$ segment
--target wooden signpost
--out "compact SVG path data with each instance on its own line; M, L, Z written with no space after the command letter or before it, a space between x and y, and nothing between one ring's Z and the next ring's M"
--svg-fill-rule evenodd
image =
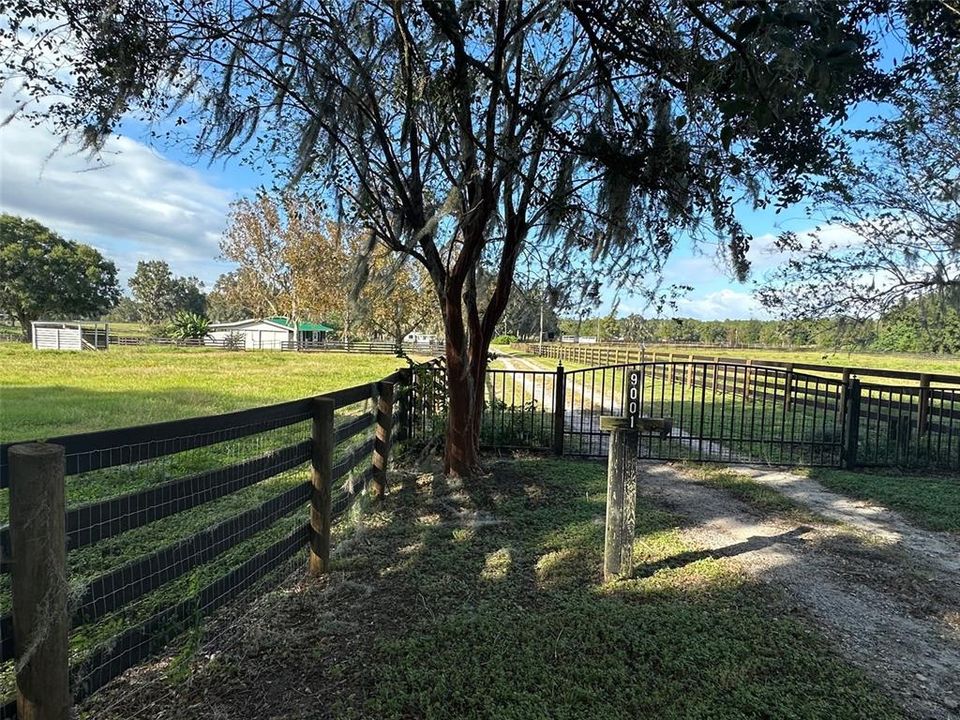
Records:
M604 559L604 581L628 577L632 574L632 549L634 535L638 469L636 457L631 455L631 450L639 450L638 437L641 432L658 432L662 439L670 435L673 423L671 419L645 417L641 415L642 378L640 370L631 370L627 376L627 417L601 416L600 429L611 433L608 449L608 475Z

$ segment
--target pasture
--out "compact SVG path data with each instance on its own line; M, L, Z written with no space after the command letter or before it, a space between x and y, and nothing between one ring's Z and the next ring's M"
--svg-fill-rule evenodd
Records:
M674 353L682 358L690 354L703 357L752 359L755 363L765 359L785 363L807 363L841 368L846 367L872 368L918 372L936 373L960 375L960 357L949 355L898 353L876 353L841 350L788 350L732 348L705 348L685 346L649 345L645 350L657 353L658 359L667 359L663 355ZM630 348L633 352L640 346L636 344L610 345L582 345L588 351L592 348ZM562 363L572 369L602 364L597 362L580 362L566 358ZM509 354L518 354L519 349L508 347L494 349ZM555 367L557 361L544 358L549 367ZM525 347L535 348L534 344ZM890 379L895 384L897 379Z
M674 718L764 716L901 718L900 690L865 670L823 625L821 610L839 618L841 634L850 632L862 604L858 583L869 574L887 592L887 578L908 572L898 549L880 546L815 508L739 473L674 466L646 479L638 506L634 554L640 565L634 577L612 585L601 580L605 473L603 464L536 457L489 463L487 476L465 486L445 479L426 455L399 464L384 503L360 502L334 526L333 572L318 582L303 580L302 552L262 578L259 597L245 609L227 606L201 625L199 609L191 628L154 660L111 683L80 707L82 717L127 718L145 707L181 718L253 715L296 717L322 703L322 717L630 717L654 714ZM104 353L40 352L0 345L2 441L51 436L249 408L373 381L405 364L399 358L322 353L230 352L200 349L116 348ZM297 531L304 521L308 466L298 465L240 489L69 552L68 571L78 598L104 577L118 577L153 553L170 554L183 569L128 604L79 619L70 636L71 661L79 669L95 662L101 649L180 603L200 603L206 589ZM309 420L146 462L87 472L65 479L68 508L143 491L278 451L310 436ZM908 588L889 583L921 612L923 623L950 619L954 597L917 572ZM928 484L916 520L935 529L956 530L953 498ZM827 587L832 605L810 611L794 594L834 581L809 563L809 552L849 571L840 589ZM192 546L218 528L240 526L249 529L208 556ZM906 476L900 484L883 483L889 505L918 500L916 485ZM835 474L837 490L872 498L860 473ZM366 400L361 407L337 413L337 427L349 427L372 407ZM527 408L530 404L526 383L510 381L509 398ZM278 518L260 512L279 496L295 498ZM763 548L790 555L780 569L763 564ZM0 694L13 689L12 665L0 667ZM511 439L523 434L523 411L509 414ZM7 576L0 578L0 614L10 610ZM359 449L369 458L365 446L345 445L333 455L337 463ZM319 669L304 687L305 659ZM0 493L0 519L7 520L7 490ZM154 646L183 629L162 628ZM949 656L937 645L930 657L949 664ZM384 669L368 687L370 666ZM791 544L796 533L808 535L803 544ZM555 361L529 357L547 369ZM897 645L902 636L875 639ZM710 536L718 521L726 531Z
M729 349L677 347L663 346L662 352L688 353L722 357L732 357L776 360L782 362L788 362L818 364L842 367L864 367L960 375L960 358L951 355L866 352L846 350L831 350L827 349L803 350ZM654 350L661 352L661 346L650 346Z
M47 438L62 435L219 413L294 399L379 379L405 365L405 360L388 355L365 355L333 353L234 352L198 348L114 347L105 352L38 352L26 345L7 343L0 345L0 442Z

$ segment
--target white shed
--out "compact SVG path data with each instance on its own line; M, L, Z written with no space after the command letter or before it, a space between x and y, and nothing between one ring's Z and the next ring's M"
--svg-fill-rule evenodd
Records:
M43 350L61 350L78 351L86 349L94 350L107 349L108 345L108 325L101 327L96 324L86 327L78 323L73 323L46 321L35 321L31 323L32 344L34 349Z
M284 342L306 341L310 342L323 340L327 332L332 331L330 327L316 323L298 323L299 337L292 322L281 316L261 319L254 318L228 323L211 323L208 332L208 338L221 343L232 335L243 336L243 344L246 349L282 349Z

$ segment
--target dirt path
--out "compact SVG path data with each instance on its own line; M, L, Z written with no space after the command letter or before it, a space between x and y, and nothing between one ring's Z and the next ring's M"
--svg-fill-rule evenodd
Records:
M813 480L746 467L737 469L781 491L840 524L803 525L781 519L758 516L753 509L719 489L697 483L671 466L645 463L640 492L689 520L683 532L695 543L739 564L746 572L781 587L822 626L844 655L871 675L917 718L951 719L960 717L960 542L946 534L927 532L910 526L895 514L827 492Z
M597 433L591 440L591 451L596 446L596 455L606 455L608 440L606 434L600 434L599 420L601 415L606 413L618 415L623 413L621 404L615 396L597 394L595 388L588 390L582 380L577 380L574 375L568 374L567 386L570 394L570 405L565 414L565 426L572 434ZM670 435L691 453L699 452L704 458L720 458L742 462L749 462L749 458L708 439L695 437L676 424ZM534 370L542 372L545 368L534 360L503 355L500 359L505 370L522 371ZM544 399L544 410L551 413L553 409L553 380L546 380L548 397ZM523 379L521 384L525 395L530 396L536 395L531 383L523 376L517 376ZM600 403L596 403L599 395Z

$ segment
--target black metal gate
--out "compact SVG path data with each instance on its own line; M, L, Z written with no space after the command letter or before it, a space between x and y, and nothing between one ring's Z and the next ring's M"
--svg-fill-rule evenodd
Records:
M629 416L632 403L641 416L673 419L673 431L664 439L654 432L640 435L639 456L651 459L803 466L888 466L960 469L960 387L935 388L861 383L856 377L834 378L798 372L791 369L733 363L684 361L619 364L572 370L497 369L488 371L480 442L486 447L502 449L528 448L581 457L606 457L608 434L600 430L601 415ZM431 363L415 370L409 419L410 438L441 435L445 421L446 375L442 363ZM630 372L636 370L638 381L631 398Z
M673 430L666 438L654 433L640 433L639 456L650 459L734 462L757 462L780 465L837 466L844 462L845 433L843 409L847 387L838 380L796 373L781 369L718 363L685 363L656 362L633 365L616 365L572 371L565 374L565 405L567 411L564 452L571 455L606 456L607 433L599 431L600 415L628 415L632 411L642 416L673 419ZM636 371L637 385L630 385L631 371Z

